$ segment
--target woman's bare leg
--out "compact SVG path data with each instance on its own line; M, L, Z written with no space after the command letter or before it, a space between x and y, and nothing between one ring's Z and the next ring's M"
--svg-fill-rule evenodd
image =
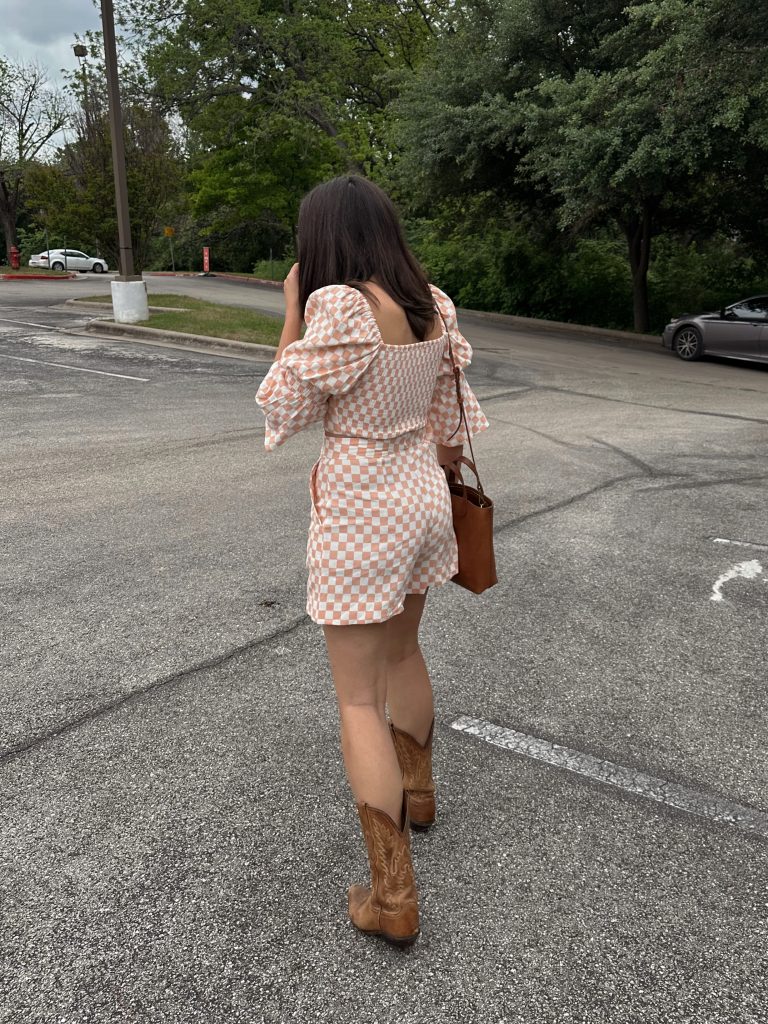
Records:
M399 729L411 735L422 746L426 741L434 715L433 697L430 679L418 641L418 632L427 594L410 594L405 597L404 612L387 621L387 677L386 698L393 724Z
M402 777L385 714L387 684L388 622L364 625L323 626L340 712L342 750L348 779L356 801L366 803L387 813L398 826L402 825L401 817L403 796Z

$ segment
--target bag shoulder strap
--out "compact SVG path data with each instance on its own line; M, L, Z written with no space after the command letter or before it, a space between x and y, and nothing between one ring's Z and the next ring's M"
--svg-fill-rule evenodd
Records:
M449 353L455 384L457 399L459 407L459 423L448 439L449 440L457 433L463 422L470 450L473 468L477 481L477 490L482 496L483 492L472 444L472 438L466 415L461 386L462 370L456 363L453 352L450 332L441 311L435 306L449 340L448 341Z

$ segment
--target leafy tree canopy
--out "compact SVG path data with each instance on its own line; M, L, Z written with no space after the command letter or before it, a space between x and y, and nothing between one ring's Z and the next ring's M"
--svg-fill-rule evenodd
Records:
M768 25L756 6L740 0L655 0L627 5L606 0L588 6L564 0L481 0L470 5L454 37L445 39L433 69L421 68L400 99L403 120L397 139L404 152L399 174L424 197L437 192L491 189L530 208L536 194L544 205L555 203L560 226L578 231L614 221L626 236L633 282L636 328L648 329L647 276L652 235L665 223L692 222L703 207L710 218L718 196L740 194L736 206L743 204L746 189L765 211L765 190L757 169L768 145L765 128L768 72Z

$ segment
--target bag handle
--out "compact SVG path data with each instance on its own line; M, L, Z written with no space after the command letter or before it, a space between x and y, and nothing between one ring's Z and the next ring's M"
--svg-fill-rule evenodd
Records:
M441 311L436 305L436 310L442 322L448 338L449 354L452 367L460 413L458 425L448 439L449 440L457 433L463 422L465 427L466 434L472 459L471 466L477 480L477 489L480 496L484 496L484 493L477 468L472 442L471 433L467 420L461 389L461 369L456 363L453 353L450 332ZM470 465L469 461L462 456L456 461L463 461Z
M464 456L459 456L453 461L445 465L445 468L450 470L453 475L454 479L449 481L450 485L461 487L465 507L467 502L467 485L464 480L460 465L462 463L469 467L475 475L478 485L475 489L478 495L480 508L491 506L491 502L484 493L481 488L475 464Z

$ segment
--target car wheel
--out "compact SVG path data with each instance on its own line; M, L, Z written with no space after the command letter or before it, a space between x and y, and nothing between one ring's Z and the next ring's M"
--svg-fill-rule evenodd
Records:
M57 261L51 265L51 269L55 271L61 271L65 270L63 262Z
M94 273L98 274L102 273L104 269L103 265L99 263L95 263L92 268Z
M701 332L696 327L690 326L686 326L679 331L675 337L674 342L674 350L678 357L686 361L693 361L701 358L703 354L703 344Z

